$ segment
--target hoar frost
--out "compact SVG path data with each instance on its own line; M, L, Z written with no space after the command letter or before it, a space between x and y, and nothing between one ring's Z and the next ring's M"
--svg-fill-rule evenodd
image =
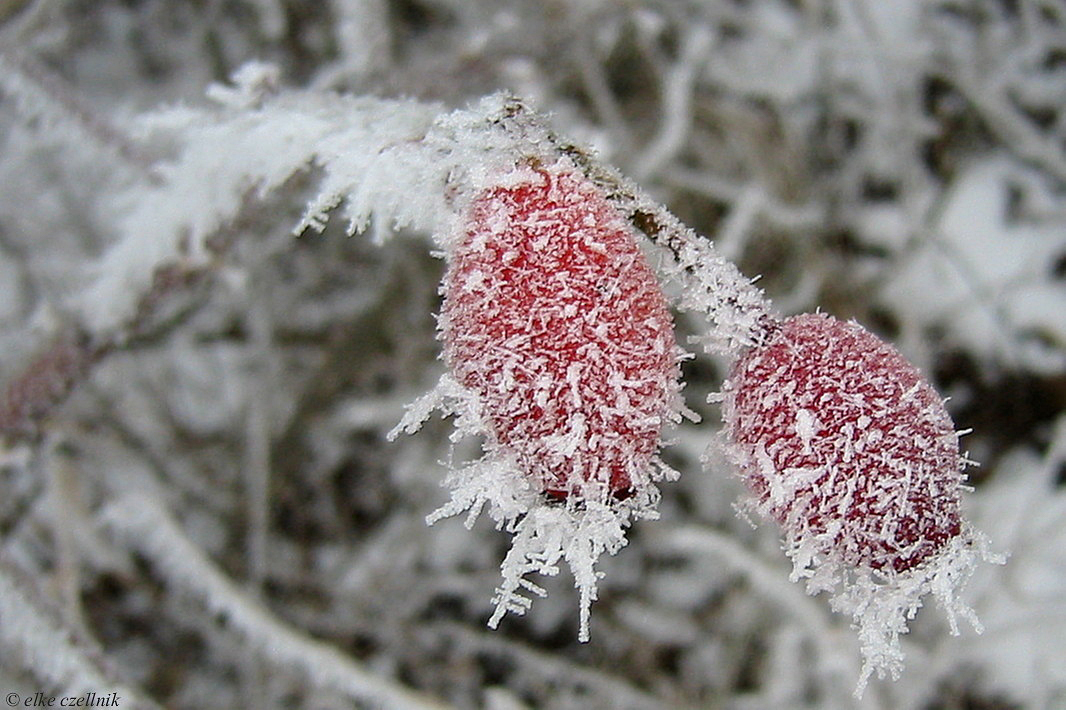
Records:
M659 276L677 295L675 306L705 319L706 331L694 339L708 351L732 357L736 363L722 395L728 454L754 492L750 507L781 524L795 580L806 579L808 592L830 591L833 610L853 616L865 661L856 690L860 695L871 674L899 676L903 659L899 637L930 592L946 611L954 634L958 615L980 624L957 594L980 560L998 561L985 538L963 519L959 508L966 460L958 449L958 434L937 393L897 351L857 325L814 313L781 320L758 288L703 240L628 180L545 131L530 112L514 99L498 95L473 111L439 122L443 133L474 130L482 138L483 150L448 172L449 199L455 218L436 237L448 264L439 332L449 370L431 392L412 404L390 437L416 430L436 409L454 417L453 443L469 436L483 440L483 455L475 461L453 464L445 481L452 499L427 518L429 522L466 512L469 527L483 510L513 536L489 625L495 626L507 612L523 613L543 591L528 574L556 575L564 563L573 571L581 599L580 640L587 640L589 608L597 593L596 560L626 545L625 529L633 519L657 517L658 480L678 475L658 458L662 429L692 414L681 404L678 363L684 354L674 343L672 322L662 291L633 239L641 231L662 257Z
M439 332L450 371L432 394L412 407L400 428L415 429L435 405L457 416L457 437L469 433L484 437L484 458L453 470L447 481L453 500L430 519L470 510L473 518L486 504L496 522L514 535L514 546L505 560L490 625L495 626L507 611L521 613L531 604L525 593L540 595L544 591L525 577L532 572L554 576L564 561L573 572L581 597L580 639L588 639L588 610L597 593L596 560L605 552L614 553L626 544L625 529L633 518L654 516L658 494L654 481L674 474L658 457L663 427L681 418L679 362L684 353L675 344L672 319L664 296L635 240L633 229L603 193L565 158L551 164L521 164L477 190L453 233L442 240L447 261Z
M833 609L853 616L866 662L856 691L860 693L871 673L900 675L903 657L899 639L927 593L932 593L948 613L953 633L957 633L956 616L965 616L979 629L975 614L957 598L957 591L971 574L979 557L991 559L985 538L962 519L959 505L967 460L959 449L959 436L938 394L902 355L857 324L841 322L825 314L803 314L771 325L762 345L746 350L734 365L722 399L729 454L754 496L751 507L780 523L785 535L785 548L794 565L793 579L807 578L809 592L831 591Z

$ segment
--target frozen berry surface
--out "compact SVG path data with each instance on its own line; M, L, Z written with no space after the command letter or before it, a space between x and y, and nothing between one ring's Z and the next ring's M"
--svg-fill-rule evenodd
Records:
M960 531L959 493L964 464L953 423L936 391L898 351L856 323L843 322L825 314L805 314L785 319L772 331L765 343L746 352L735 364L728 384L725 411L727 430L742 473L762 509L779 522L791 540L812 552L852 566L906 572L930 558Z
M484 190L472 201L463 232L451 255L443 286L444 300L439 324L446 358L457 380L480 397L496 445L514 456L522 470L551 497L565 500L576 493L587 494L591 481L617 498L626 498L645 476L660 443L660 432L677 387L678 369L672 319L655 277L633 237L633 231L596 186L577 173L558 165L521 170L505 184Z

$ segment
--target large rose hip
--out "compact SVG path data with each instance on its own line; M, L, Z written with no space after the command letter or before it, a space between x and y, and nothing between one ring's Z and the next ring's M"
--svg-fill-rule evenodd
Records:
M447 361L457 380L480 397L490 423L494 445L514 455L525 474L552 497L565 499L576 493L588 496L593 481L616 497L627 497L638 482L648 480L648 469L660 443L660 431L677 390L678 366L671 318L663 295L633 237L633 231L597 188L582 176L559 165L521 171L506 184L488 189L476 197L468 213L465 232L451 252L443 289L445 298L439 324Z
M926 561L961 531L959 494L965 460L958 448L958 436L938 394L900 353L855 323L844 323L824 314L805 314L781 321L764 344L747 351L736 364L730 378L725 405L726 428L742 473L762 508L781 524L791 543L848 566L905 572Z

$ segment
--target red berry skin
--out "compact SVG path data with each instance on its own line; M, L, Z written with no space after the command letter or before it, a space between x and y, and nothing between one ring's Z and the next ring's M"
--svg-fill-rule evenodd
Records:
M465 232L453 249L443 284L444 303L438 323L446 360L459 383L478 395L491 428L491 445L514 455L524 474L548 496L558 500L588 493L587 482L599 481L614 498L627 498L644 479L660 444L661 424L669 415L679 375L672 319L655 277L634 239L632 230L593 183L562 165L527 169L504 185L488 188L475 198L466 216Z
M743 476L764 510L780 523L792 542L813 541L816 552L845 564L885 571L905 572L925 562L961 531L959 497L965 463L952 421L937 393L899 352L854 322L845 323L824 314L806 314L784 319L763 344L746 352L735 364L727 388L724 411L727 432Z

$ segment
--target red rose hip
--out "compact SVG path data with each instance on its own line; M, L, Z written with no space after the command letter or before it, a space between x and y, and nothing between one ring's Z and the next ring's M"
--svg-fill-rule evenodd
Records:
M444 299L439 324L445 357L457 381L478 396L490 430L490 447L512 455L525 475L554 499L593 495L592 488L624 499L643 481L660 444L660 432L677 391L679 372L671 317L664 297L633 236L632 230L594 184L562 163L550 167L524 168L476 196L465 218L465 230L453 244L443 285Z
M763 344L746 352L734 366L726 392L724 412L731 451L760 509L780 523L791 546L846 566L904 573L929 559L961 532L960 494L965 458L960 454L957 433L939 395L898 351L854 322L845 323L824 314L804 314L777 323Z

